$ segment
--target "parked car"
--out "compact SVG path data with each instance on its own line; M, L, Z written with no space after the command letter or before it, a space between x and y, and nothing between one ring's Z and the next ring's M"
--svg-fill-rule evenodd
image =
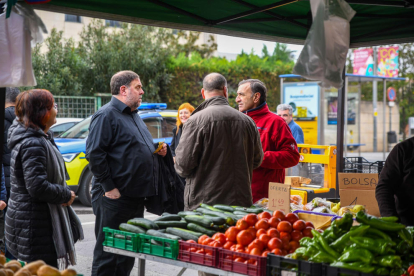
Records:
M56 124L55 124L49 129L53 131L53 136L56 137L57 137L64 132L75 125L79 122L83 120L82 118L56 118Z
M66 167L70 178L67 182L68 186L77 194L79 199L83 205L91 206L91 184L93 176L88 165L89 164L85 157L86 142L89 132L91 116L77 124L60 135L55 141L65 161ZM166 105L143 103L140 107L138 113L145 123L153 138L154 143L160 142L164 142L170 145L172 140L173 130L176 124L176 119L177 111L169 110L165 110Z

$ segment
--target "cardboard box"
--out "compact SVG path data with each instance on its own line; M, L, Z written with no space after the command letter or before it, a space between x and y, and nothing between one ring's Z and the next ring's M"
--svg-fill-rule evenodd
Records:
M378 182L378 174L349 173L339 173L338 175L340 199L341 203L341 207L352 205L362 205L366 207L367 213L376 216L380 216L379 209L377 201L375 197L375 192L376 186Z
M290 190L291 186L288 184L276 183L270 182L269 185L269 196L268 209L272 211L279 210L283 211L285 214L290 213Z
M288 184L292 186L293 187L301 187L302 184L306 184L306 185L311 183L311 179L299 176L285 176L285 184Z

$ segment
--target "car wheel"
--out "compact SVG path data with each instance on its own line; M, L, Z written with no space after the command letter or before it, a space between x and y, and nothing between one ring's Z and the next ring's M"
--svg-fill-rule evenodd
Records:
M93 175L89 169L90 168L87 168L83 175L81 183L80 190L78 194L79 199L82 204L89 207L92 206L91 203L91 192Z

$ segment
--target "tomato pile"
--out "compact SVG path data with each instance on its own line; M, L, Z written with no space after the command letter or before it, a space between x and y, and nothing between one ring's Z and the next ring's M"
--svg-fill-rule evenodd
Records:
M296 214L292 213L284 214L284 212L276 210L272 214L268 212L263 212L259 214L249 214L238 220L236 226L229 227L225 233L217 233L210 238L206 235L201 236L198 240L199 244L222 248L233 251L253 255L266 257L270 252L276 255L284 256L295 251L299 246L299 240L303 237L313 237L311 230L314 229L313 223L300 220ZM198 253L211 254L211 252L206 252L202 249L191 248L192 251ZM244 262L243 258L236 258L234 261Z

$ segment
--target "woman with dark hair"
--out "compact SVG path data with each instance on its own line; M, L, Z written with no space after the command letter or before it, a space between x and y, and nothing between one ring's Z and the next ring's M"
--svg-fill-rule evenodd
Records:
M11 150L11 189L6 221L5 232L7 249L15 257L26 262L42 260L48 264L62 269L68 266L76 264L76 258L74 244L78 239L83 239L82 227L78 218L70 206L75 198L75 193L66 186L66 173L64 161L53 140L53 136L49 129L56 122L57 108L53 96L49 91L41 89L35 89L20 93L17 98L15 111L17 117L10 127L8 135L8 146Z

